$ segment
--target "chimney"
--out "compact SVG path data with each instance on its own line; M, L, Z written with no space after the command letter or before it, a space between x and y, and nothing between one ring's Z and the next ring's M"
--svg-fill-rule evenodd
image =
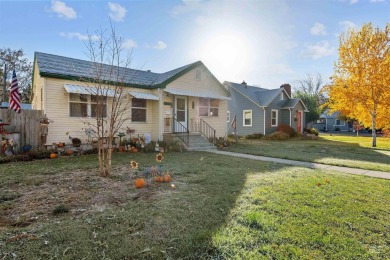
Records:
M291 98L291 85L289 84L284 84L280 86L280 88L284 88L290 98Z
M241 84L245 86L246 88L247 86L247 84L244 80Z
M151 70L147 70L147 72L151 72Z

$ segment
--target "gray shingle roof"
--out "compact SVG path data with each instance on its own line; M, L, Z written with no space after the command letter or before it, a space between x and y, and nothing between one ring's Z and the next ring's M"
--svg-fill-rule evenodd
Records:
M280 88L276 89L266 89L248 85L235 83L231 82L225 82L257 103L258 105L266 107L267 106L284 90ZM281 106L283 105L282 103Z
M35 53L35 58L38 64L39 71L41 76L70 79L77 79L81 80L86 79L91 79L95 78L96 73L94 73L98 67L99 64L88 61L66 57L55 55L38 52ZM164 73L157 73L120 67L114 74L119 73L118 80L113 80L112 74L110 70L112 67L108 65L103 65L102 79L108 81L122 82L126 85L137 86L141 88L155 88L174 79L186 71L203 64L203 63L199 61Z
M294 99L290 99L286 100L282 107L283 108L291 108L295 107L300 100L301 99L292 98Z

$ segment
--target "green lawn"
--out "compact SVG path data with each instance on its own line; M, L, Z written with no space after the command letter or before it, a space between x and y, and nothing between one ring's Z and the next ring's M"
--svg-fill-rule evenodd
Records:
M228 151L279 158L320 163L357 168L390 172L390 138L378 138L378 148L373 148L369 147L371 137L338 136L325 135L319 140L309 140L293 139L285 141L269 141L261 139L257 140L250 140L240 139L238 144L233 143L227 150Z
M171 172L176 189L172 189L169 183L152 183L149 187L138 190L134 188L129 165L130 159L136 160L141 166L155 165L154 154L114 154L114 176L105 179L97 176L94 156L72 157L49 160L6 164L0 166L0 259L49 259L53 258L68 259L163 259L172 258L203 259L207 258L220 259L383 259L390 258L390 225L388 219L390 212L390 184L389 180L342 174L229 157L202 152L166 153L162 166ZM61 204L70 210L67 214L53 215L52 211Z

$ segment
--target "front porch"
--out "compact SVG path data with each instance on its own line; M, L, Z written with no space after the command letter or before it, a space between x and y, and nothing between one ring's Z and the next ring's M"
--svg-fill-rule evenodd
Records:
M189 125L187 126L173 117L171 118L164 118L164 127L163 140L169 143L172 142L178 142L182 143L187 150L198 150L211 149L215 148L216 130L214 129L202 119L190 119Z

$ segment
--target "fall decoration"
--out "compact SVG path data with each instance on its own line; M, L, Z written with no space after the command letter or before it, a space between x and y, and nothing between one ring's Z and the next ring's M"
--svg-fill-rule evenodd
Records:
M74 151L72 150L68 150L64 153L66 153L66 155L72 155Z
M138 167L138 163L134 161L130 161L130 162L132 169L137 169Z
M168 174L167 174L163 177L165 183L166 182L170 182L171 180L171 176Z
M58 155L54 153L51 153L50 155L50 159L54 159L58 157Z
M145 186L145 182L144 178L139 178L135 180L135 185L137 189L142 188Z
M158 162L162 162L162 161L164 158L162 154L160 153L156 155L156 161Z

